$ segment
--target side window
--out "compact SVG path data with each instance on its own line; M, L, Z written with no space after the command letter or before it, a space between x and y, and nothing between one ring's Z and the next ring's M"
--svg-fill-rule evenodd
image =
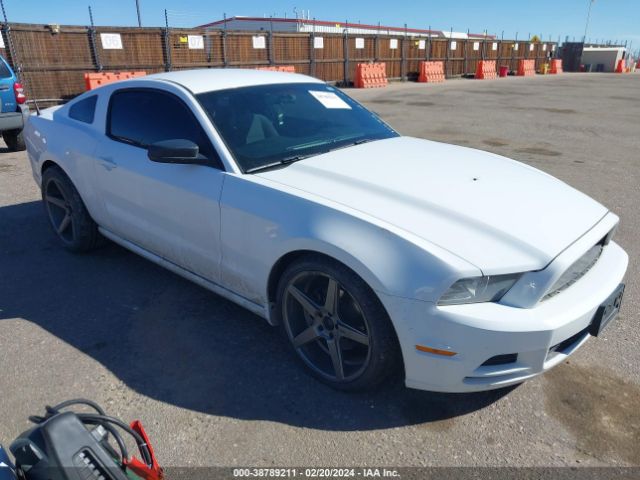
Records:
M120 90L112 94L110 101L107 130L107 134L114 139L142 147L146 146L159 141L173 139L185 139L190 140L197 144L202 155L217 162L218 167L222 168L219 158L197 120L187 106L179 99L171 94L157 90L145 89Z
M97 95L94 95L78 102L77 102L70 107L68 116L73 119L82 122L91 124L94 120L95 111L97 100Z
M4 61L0 59L0 78L11 78L13 75L10 69Z

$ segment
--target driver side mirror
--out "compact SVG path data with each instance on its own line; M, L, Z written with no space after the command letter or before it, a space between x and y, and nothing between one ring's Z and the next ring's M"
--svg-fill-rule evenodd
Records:
M148 158L152 161L160 163L185 164L210 165L210 163L208 159L199 153L199 149L198 145L191 141L186 139L171 139L156 142L147 146L148 154Z

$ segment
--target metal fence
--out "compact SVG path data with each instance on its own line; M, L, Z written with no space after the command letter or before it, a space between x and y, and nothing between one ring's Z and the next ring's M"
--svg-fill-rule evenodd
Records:
M7 58L21 78L29 98L53 102L68 99L84 91L83 72L144 70L148 73L195 68L252 68L271 65L294 65L296 72L312 75L325 81L348 85L353 82L357 62L385 62L388 77L394 79L416 79L421 60L443 60L447 77L474 75L478 59L496 60L496 66L504 65L515 71L520 59L535 59L537 69L556 53L556 43L506 40L489 38L463 40L406 36L297 33L215 31L198 29L63 26L7 23L2 25L4 48L0 48L0 53Z

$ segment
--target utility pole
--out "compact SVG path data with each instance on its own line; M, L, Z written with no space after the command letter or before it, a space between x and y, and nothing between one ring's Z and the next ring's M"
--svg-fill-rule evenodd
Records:
M7 18L6 12L4 4L4 0L0 0L0 4L3 16L4 22L6 24L8 23Z
M7 46L10 59L10 63L14 70L19 80L22 80L21 70L21 66L17 60L13 45L11 33L11 28L9 25L6 11L5 9L4 0L0 0L0 5L4 22L2 29L7 40Z
M138 27L142 27L141 19L140 8L139 0L136 0L136 7L137 15Z
M588 0L589 3L588 12L583 39L583 44L586 40L590 19L591 12L592 6L595 1L596 0Z

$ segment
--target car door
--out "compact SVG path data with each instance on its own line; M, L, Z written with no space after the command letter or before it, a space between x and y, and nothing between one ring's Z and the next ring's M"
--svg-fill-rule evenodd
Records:
M124 239L211 281L218 281L220 257L219 234L220 223L219 202L225 173L215 149L188 105L175 94L165 90L149 88L127 88L114 91L109 100L106 122L106 135L96 150L95 174L106 218L104 228ZM170 139L188 139L197 144L201 153L211 160L211 165L153 163L148 157L146 146L155 142Z

